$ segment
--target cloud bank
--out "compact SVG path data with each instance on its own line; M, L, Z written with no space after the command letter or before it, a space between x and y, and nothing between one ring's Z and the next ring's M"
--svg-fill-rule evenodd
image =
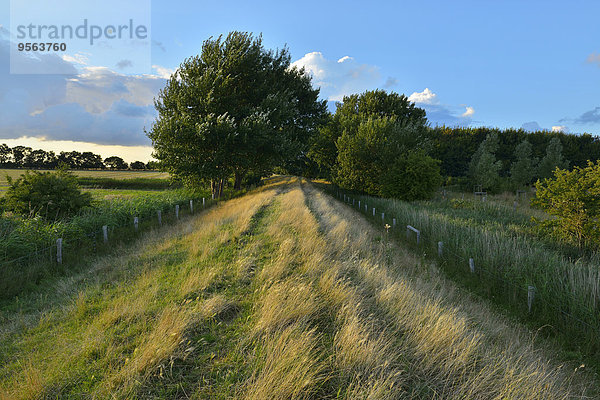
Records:
M67 140L112 145L151 145L144 133L144 127L149 128L156 115L153 105L153 100L165 83L170 71L155 65L156 75L126 75L104 67L87 66L85 55L58 56L53 54L44 54L35 60L24 55L19 63L37 63L45 70L50 65L61 71L69 67L70 74L11 75L9 69L9 39L5 36L0 36L0 104L2 117L0 121L0 139L12 139L25 136L53 140ZM128 64L125 59L120 67L126 68Z

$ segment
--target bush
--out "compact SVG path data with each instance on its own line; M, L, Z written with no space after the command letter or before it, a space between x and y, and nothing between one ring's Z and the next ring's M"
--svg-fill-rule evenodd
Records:
M428 156L422 151L413 151L396 158L387 170L381 176L380 194L385 197L391 197L408 201L426 199L431 198L442 181L440 173L440 162Z
M588 167L577 167L570 171L555 169L553 178L546 179L542 182L538 181L536 185L536 195L532 202L533 206L537 206L556 218L550 220L536 221L538 232L555 238L562 241L574 244L581 248L587 246L592 247L596 246L600 240L600 227L598 223L600 216L600 160L595 163L588 161Z
M6 192L4 208L17 214L42 217L49 220L55 220L73 215L83 208L90 205L92 198L89 193L82 193L78 186L76 176L64 170L53 172L32 172L28 171L15 181L7 176L10 186Z

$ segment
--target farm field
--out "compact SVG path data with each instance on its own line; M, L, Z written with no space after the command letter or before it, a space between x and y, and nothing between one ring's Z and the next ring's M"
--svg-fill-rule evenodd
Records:
M129 179L165 179L169 178L169 174L164 172L154 171L123 171L101 170L76 170L72 173L80 177L103 178L120 179L118 180ZM0 169L0 196L8 187L7 176L9 176L13 179L16 179L27 170L22 169ZM38 170L41 172L45 172L45 170Z
M546 399L591 398L598 395L596 378L579 365L559 359L557 349L522 326L505 318L446 279L434 263L411 249L402 246L360 214L305 181L294 178L278 178L243 197L230 200L174 226L149 232L133 246L116 249L113 254L98 259L81 272L55 281L2 306L0 322L0 398L228 398L255 399L338 398L494 399L509 398Z

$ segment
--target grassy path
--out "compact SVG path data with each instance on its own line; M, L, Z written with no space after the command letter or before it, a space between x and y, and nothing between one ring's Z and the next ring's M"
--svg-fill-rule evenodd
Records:
M167 231L152 233L125 255L104 258L84 274L64 279L46 301L54 305L38 311L30 304L7 311L0 325L0 399L22 398L301 399L404 399L552 399L593 398L595 381L583 372L552 359L551 350L534 341L529 332L504 320L445 280L436 268L395 245L355 212L309 185L293 179L280 179L242 198L229 201Z

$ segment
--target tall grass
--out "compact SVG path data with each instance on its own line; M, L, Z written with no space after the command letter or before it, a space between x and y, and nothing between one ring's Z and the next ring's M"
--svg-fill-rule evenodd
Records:
M108 226L111 243L121 240L128 240L136 236L133 223L135 217L139 218L139 230L158 226L157 211L161 211L162 222L166 224L174 220L175 206L180 205L180 217L190 213L188 200L194 200L196 210L202 210L202 197L208 194L183 190L173 190L139 195L132 197L120 197L108 199L96 200L93 205L70 218L57 221L47 221L41 218L28 218L17 216L0 217L0 298L9 298L46 277L63 273L72 261L78 261L79 257L97 252L104 246L102 226ZM63 264L59 265L56 261L56 241L59 237L63 239ZM207 199L206 207L213 202Z
M558 363L550 361L551 353L533 344L531 334L499 318L482 304L465 295L429 265L399 249L379 230L375 230L348 208L330 199L317 193L309 196L309 203L318 216L329 245L337 249L336 258L345 260L346 276L338 285L352 282L363 296L362 304L372 304L363 313L394 321L378 338L389 336L391 331L401 334L402 354L410 362L410 369L419 379L409 376L404 377L416 387L422 386L422 393L410 393L410 397L443 398L526 398L531 399L578 398L595 393L584 387L576 388L569 373Z
M0 399L65 398L177 398L182 381L174 383L172 393L166 390L168 381L186 360L199 357L209 344L205 328L212 325L216 329L223 328L223 315L235 308L227 291L214 292L229 278L232 263L236 262L237 239L251 228L252 217L274 197L275 191L264 190L246 198L228 201L175 225L143 233L142 239L129 246L120 247L121 251L96 259L80 272L56 280L53 285L33 295L14 301L0 313ZM187 379L197 378L194 373L183 369ZM185 388L192 393L195 382Z
M592 361L600 355L600 260L596 254L589 259L571 259L553 246L549 246L531 235L524 228L527 215L516 212L509 206L466 201L457 208L449 207L436 202L408 202L357 195L352 195L356 207L361 200L361 212L365 213L363 205L368 204L367 216L378 225L392 224L392 217L397 219L397 228L392 230L392 234L406 243L414 244L414 237L406 237L406 224L420 229L422 244L419 250L430 255L436 255L439 240L443 242L443 257L440 264L446 272L484 296L505 307L541 332L559 338L570 352L587 354ZM528 310L528 286L535 286L535 294L532 311ZM470 274L469 261L472 257L474 261L476 274ZM376 208L376 216L372 217L372 207ZM381 212L385 213L385 220L381 219Z

